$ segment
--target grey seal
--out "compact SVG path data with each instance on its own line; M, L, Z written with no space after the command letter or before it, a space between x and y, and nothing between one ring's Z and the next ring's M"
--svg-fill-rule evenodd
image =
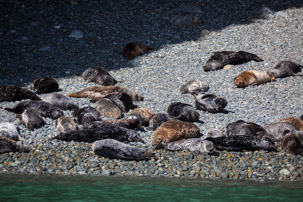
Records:
M164 123L168 121L174 119L172 118L167 114L165 113L156 113L149 121L149 127L146 129L150 130L154 130L154 131L160 126Z
M118 82L102 67L98 66L96 67L91 67L87 69L81 74L82 78L88 82L94 82L98 84L106 86L110 85L114 85Z
M26 126L29 130L33 130L44 126L45 124L45 122L40 113L37 109L32 108L28 108L19 116L20 120L20 123Z
M295 155L299 155L303 156L303 133L300 131L292 131L286 134L285 134L281 142L281 146L282 150L283 150L288 153Z
M214 113L220 112L224 110L224 109L227 105L227 101L225 98L216 96L217 95L211 94L197 94L199 95L195 95L195 104L197 109Z
M78 124L86 125L93 121L97 121L101 120L99 112L95 108L91 107L83 107L85 108L81 108L76 115L77 116L77 120Z
M275 80L277 78L282 78L290 76L294 76L296 73L301 72L301 70L303 66L299 64L295 63L291 61L280 61L269 73L271 80Z
M205 154L214 152L214 145L212 142L198 138L191 138L189 139L185 139L172 142L164 144L164 148L167 150L174 151L181 151L181 150L185 151L196 152L200 154Z
M19 128L14 125L14 124L7 122L2 122L4 123L0 123L0 136L4 136L10 139L15 141L19 141L22 140L22 139L19 132Z
M18 152L28 152L30 151L29 147L23 144L23 141L15 141L5 136L0 135L0 153Z
M209 85L206 83L202 81L196 80L192 80L188 82L181 86L180 90L181 94L187 94L185 93L194 94L204 93L209 90Z
M283 135L288 133L294 130L298 130L298 128L293 125L289 123L283 122L280 122L276 123L272 123L263 125L263 127L270 136L273 137L273 140L276 141L280 142L283 139Z
M42 98L42 101L48 102L49 103L56 107L57 107L63 110L68 110L73 111L74 114L78 112L79 108L80 107L76 104L68 97L59 93L51 93Z
M69 117L61 116L63 117L58 118L56 121L56 129L61 133L67 133L78 130L79 129L76 123L73 118Z
M196 111L192 105L191 107L191 105L179 102L174 102L170 104L167 110L168 115L169 115L173 118L179 120L189 122L195 122L199 120L199 116L200 116L199 112Z

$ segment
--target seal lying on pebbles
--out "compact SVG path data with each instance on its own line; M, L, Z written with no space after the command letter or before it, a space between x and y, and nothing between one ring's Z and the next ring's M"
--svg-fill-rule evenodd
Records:
M206 134L201 137L203 139L205 139L209 137L215 138L218 137L226 136L226 134L222 131L218 129L210 129Z
M67 133L62 133L52 138L52 139L56 139L64 141L88 142L91 143L98 140L105 139L113 139L124 142L140 142L144 143L143 139L140 136L135 130L127 129L122 127L112 126L107 124L103 124L102 126L95 128L88 128L86 127L82 129L75 131Z
M12 140L17 141L22 140L22 139L19 132L19 128L17 128L14 124L7 122L2 122L4 123L0 123L0 136L4 136Z
M152 139L152 143L155 148L159 148L163 147L163 144L182 139L194 138L200 135L200 130L198 126L192 123L180 121L178 120L172 120L162 124L155 132Z
M79 129L76 123L73 118L69 117L61 116L63 117L58 118L56 121L56 129L61 133L69 133L73 131L79 130Z
M243 51L237 51L239 52L231 51L223 51L221 52L213 52L215 53L211 56L203 67L203 70L207 72L208 71L212 71L222 69L226 64L235 65L242 64L250 61L254 61L259 62L264 61L256 55L254 54Z
M231 151L245 151L243 150L250 151L264 150L267 151L276 151L276 149L273 142L266 140L250 135L234 135L236 136L231 136L213 137L209 137L205 139L210 141L214 143L216 149L222 151L222 150Z
M123 57L127 59L128 60L130 60L147 52L150 50L153 50L153 47L147 46L139 42L133 42L129 43L123 48L122 53Z
M81 74L82 78L88 82L94 82L98 84L106 86L110 85L114 85L118 82L102 67L98 66L96 67L91 67L87 69Z
M147 108L136 108L129 112L129 115L138 115L141 120L141 124L144 126L148 126L149 124L149 120L156 114L153 111Z
M131 146L113 139L105 139L103 140L95 141L92 146L92 148L95 154L101 156L106 157L112 159L133 160L137 160L136 161L148 159L154 156L154 154Z
M66 97L66 96L59 93L52 93L47 95L42 99L42 100L51 104L54 106L59 108L63 110L69 110L73 111L74 114L78 112L79 108L79 106L73 102L72 102L70 98Z
M293 125L299 129L301 131L303 131L303 116L301 116L300 119L295 117L288 117L278 120L278 122L284 122L289 123Z
M164 144L164 148L167 150L174 151L179 151L183 150L185 151L196 152L200 154L207 153L212 153L214 150L214 145L212 142L198 138L192 138L188 139L184 139L168 143Z
M151 130L155 130L161 125L166 122L170 120L172 120L172 119L168 114L164 113L158 113L154 115L149 121L149 127L146 129Z
M233 122L228 124L226 128L226 134L228 137L235 136L246 136L248 135L256 137L262 139L267 139L272 140L273 137L270 136L263 127L255 123L251 122L246 122L242 120L237 120L239 121Z
M118 93L116 94L110 94L104 97L105 98L107 98L111 100L121 109L122 113L126 113L127 112L131 109L133 109L137 107L133 102L133 101L132 97L125 93Z
M25 99L37 100L41 100L36 94L26 89L15 86L10 85L6 85L4 86L0 86L0 102L9 101L15 101Z
M199 116L200 116L199 112L196 111L191 105L182 103L180 102L174 102L170 104L167 110L168 116L169 114L172 118L177 119L182 121L191 122L195 122L199 120Z
M223 109L227 106L227 102L225 98L219 97L213 94L197 94L199 95L195 95L195 100L196 108L199 110L207 111L210 112L215 113L223 111Z
M41 78L37 79L33 81L32 85L33 87L31 88L35 89L37 94L48 93L50 93L58 90L59 89L59 85L55 79L47 77L43 77Z
M283 150L288 153L296 155L300 155L303 156L303 144L300 140L300 139L302 140L303 139L303 135L301 131L293 131L287 134L283 137L281 146L282 150Z
M24 101L19 103L15 106L12 108L5 108L5 110L19 114L23 113L26 109L31 108L37 109L43 117L48 117L52 119L56 119L62 116L63 116L63 111L60 109L54 106L49 103L43 101L37 100L33 100L29 101Z
M28 108L19 116L20 120L20 123L26 126L29 130L33 130L44 126L45 124L45 122L40 113L37 109Z
M187 94L185 93L196 94L203 93L209 90L209 85L207 83L197 80L192 80L190 81L185 84L181 86L180 90L181 94Z
M90 98L96 100L100 99L110 94L125 93L132 97L134 101L143 101L143 97L139 96L136 92L132 92L129 90L125 88L117 86L93 86L81 90L77 92L69 94L66 95L70 97L83 98Z
M263 127L269 135L273 137L275 141L281 141L283 137L283 135L290 132L294 130L298 130L298 128L293 125L289 123L283 122L277 122L279 123L275 123L265 124Z
M137 129L141 128L141 121L138 119L121 119L119 120L112 120L94 121L92 122L86 127L91 128L95 128L100 127L105 124L122 127L129 129Z
M81 124L86 125L93 121L97 121L101 120L99 112L94 108L92 107L84 107L79 110L77 115L77 120L78 124Z
M275 80L275 78L282 78L290 76L294 76L296 72L297 73L302 71L301 70L303 66L299 64L289 61L280 61L269 73L271 80Z
M248 70L241 73L236 77L234 79L234 84L238 87L245 87L249 85L256 85L264 83L271 81L271 79L267 72L263 71L252 70Z
M107 98L101 98L103 99L99 99L96 103L95 102L92 106L99 112L100 116L106 117L110 117L118 119L122 117L122 112L120 108L111 100Z
M15 141L7 137L0 135L0 154L4 153L15 152L28 152L30 151L28 146L25 146L23 143L23 141Z

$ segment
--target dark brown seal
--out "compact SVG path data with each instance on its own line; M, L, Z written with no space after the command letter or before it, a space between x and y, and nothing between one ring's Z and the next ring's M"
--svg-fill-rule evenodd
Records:
M109 117L113 118L118 119L122 117L122 112L120 108L110 99L106 98L101 98L103 99L99 99L96 103L95 102L92 106L97 109L100 115L101 116L105 117Z
M23 141L15 141L4 136L0 135L0 153L18 152L28 152L30 151L28 146L25 146L23 143Z
M197 109L200 110L207 111L213 113L222 112L227 105L227 102L225 98L216 96L217 95L211 94L197 94L199 95L195 95L195 104Z
M142 160L149 159L154 156L154 154L150 152L144 151L140 149L118 141L113 139L105 139L103 140L95 141L92 146L92 148L95 154L101 156L106 157L112 159L133 160L137 161Z
M168 116L169 114L172 118L177 119L182 121L191 122L197 122L199 119L200 114L194 109L191 105L179 102L174 102L170 104L167 110Z
M55 79L47 77L41 77L43 78L39 78L35 80L34 80L32 85L33 87L33 89L35 89L37 94L48 93L54 92L58 90L59 89L59 85Z
M303 131L303 119L302 119L303 117L300 117L300 119L295 117L285 117L287 118L283 118L277 121L280 122L284 122L289 123L293 125L301 131Z
M137 129L141 128L141 121L138 119L130 119L126 118L128 119L123 119L115 120L117 119L111 120L95 121L90 123L88 126L88 127L92 127L96 128L101 126L105 124L116 126L123 127L129 129Z
M102 67L98 66L96 67L91 67L87 69L81 74L82 78L88 82L94 82L98 84L106 86L110 85L114 85L118 82Z
M77 116L77 120L78 124L88 125L90 122L97 121L101 120L100 115L97 109L96 109L92 107L83 107L85 108L81 108L76 115Z
M277 78L282 78L290 76L294 76L296 73L301 72L301 70L303 66L299 64L295 63L291 61L280 61L269 73L269 74L272 80L276 79Z
M123 114L127 112L131 109L133 109L137 107L133 102L133 98L129 95L125 93L119 93L115 94L110 94L105 96L104 98L108 98L109 99L119 107Z
M243 72L236 77L234 79L234 84L238 87L245 87L249 85L256 85L265 83L271 81L271 79L267 72L263 71L252 70L248 70Z
M281 148L286 152L295 155L299 155L303 156L303 142L299 140L303 140L303 135L301 131L292 131L284 136L282 140Z
M147 108L136 108L129 112L129 115L138 115L141 120L141 124L144 126L148 126L149 124L149 120L156 114L153 111Z
M110 94L125 93L132 97L134 101L143 101L143 97L140 96L135 92L130 91L129 89L117 86L93 86L81 90L77 92L69 94L66 95L70 97L83 98L90 98L96 100L100 99Z
M39 100L41 100L36 94L26 89L11 85L3 85L5 86L0 86L0 102L9 101L16 101L24 99Z
M221 69L226 65L228 64L233 65L237 65L246 63L250 61L254 61L259 62L264 61L256 55L254 54L243 51L237 51L239 52L231 51L223 51L221 52L213 52L215 53L211 56L203 67L203 70L207 72L208 71L212 71Z
M180 121L178 120L172 120L162 124L155 132L153 136L152 143L156 148L160 148L163 147L163 144L182 139L194 138L200 135L200 130L198 126L192 123Z
M132 42L130 43L129 43L123 48L122 53L123 57L129 60L130 60L145 53L150 50L153 50L153 47L147 46L139 42Z
M149 121L149 127L146 129L150 130L154 130L154 131L160 126L164 123L170 120L172 120L172 119L168 114L164 113L156 113Z

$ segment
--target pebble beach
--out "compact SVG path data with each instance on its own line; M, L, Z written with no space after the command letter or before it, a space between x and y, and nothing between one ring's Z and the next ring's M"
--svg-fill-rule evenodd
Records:
M224 131L227 124L239 120L244 120L262 125L275 122L282 118L291 116L298 117L303 114L303 79L301 75L278 79L274 82L237 89L233 82L234 77L246 70L258 70L269 71L280 61L287 59L303 65L303 2L299 0L295 1L213 1L209 0L191 1L155 1L149 2L131 1L55 1L34 3L30 1L25 2L5 1L0 3L3 10L0 20L3 24L0 29L0 85L16 85L29 89L31 81L42 76L52 77L58 81L62 94L68 94L96 84L84 82L83 78L74 75L92 66L102 66L118 81L117 85L134 91L144 97L144 101L134 103L140 107L148 108L157 113L165 113L170 103L179 102L195 105L193 96L181 94L179 89L185 82L197 79L209 84L209 92L225 98L228 102L225 113L212 113L201 111L198 124L202 136L212 129L219 129ZM131 145L154 152L156 157L146 161L133 161L113 160L95 155L89 143L68 142L49 139L59 134L55 127L55 121L48 118L44 127L31 131L18 123L16 115L3 109L15 106L18 102L0 102L0 122L11 122L20 127L22 137L31 149L30 153L9 153L0 155L0 173L19 174L98 175L106 176L113 175L177 177L213 179L241 179L298 181L303 179L303 156L293 156L282 151L274 152L257 151L253 152L219 152L219 156L209 155L199 155L188 152L174 152L153 149L151 142L153 131L149 131L143 126L139 133L146 143L131 143ZM265 62L251 62L240 65L228 65L219 71L204 72L202 67L214 51L249 51L262 58ZM125 44L132 41L139 41L155 49L130 61L122 58L121 51ZM90 106L89 99L79 98L70 98L81 107ZM71 116L71 112L65 111L65 116Z

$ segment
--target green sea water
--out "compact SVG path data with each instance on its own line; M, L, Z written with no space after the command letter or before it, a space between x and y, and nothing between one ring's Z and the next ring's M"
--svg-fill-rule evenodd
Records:
M6 202L13 201L31 202L40 201L44 202L48 201L65 202L73 201L77 202L104 201L108 202L113 201L142 201L147 202L151 201L156 202L185 201L183 202L210 201L223 202L231 201L235 202L240 201L266 202L275 201L289 202L294 201L303 202L303 182L268 182L240 181L228 180L228 181L192 179L153 178L139 177L107 177L85 176L61 176L27 175L0 175L0 201Z

